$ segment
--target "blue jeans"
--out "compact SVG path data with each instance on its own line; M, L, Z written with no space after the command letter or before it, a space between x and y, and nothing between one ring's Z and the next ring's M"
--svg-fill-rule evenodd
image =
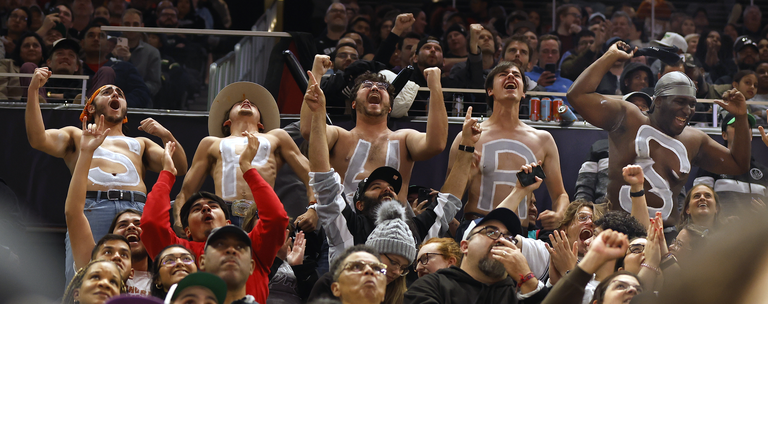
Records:
M109 228L116 215L122 211L131 208L138 210L143 212L144 203L129 201L117 201L104 198L95 199L87 198L85 204L84 209L84 213L89 222L94 240L96 243L105 235L109 233ZM68 230L65 237L65 275L66 279L65 286L69 284L76 272L69 236Z

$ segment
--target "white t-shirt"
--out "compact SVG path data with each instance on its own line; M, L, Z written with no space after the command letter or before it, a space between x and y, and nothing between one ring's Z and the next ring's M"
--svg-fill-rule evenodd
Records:
M134 295L151 296L152 276L151 272L141 271L136 271L135 269L133 277L129 279L126 283L128 293Z

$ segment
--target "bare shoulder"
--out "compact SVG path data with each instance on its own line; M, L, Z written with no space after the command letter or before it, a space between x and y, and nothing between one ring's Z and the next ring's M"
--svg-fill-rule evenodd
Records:
M266 133L262 134L264 136L271 142L278 145L287 144L293 143L293 140L289 134L283 129L277 128L279 129L274 129Z
M218 137L212 136L207 136L201 140L195 153L203 152L207 152L212 153L211 150L217 148L219 143L223 139ZM214 156L218 155L218 151L216 151L215 154Z

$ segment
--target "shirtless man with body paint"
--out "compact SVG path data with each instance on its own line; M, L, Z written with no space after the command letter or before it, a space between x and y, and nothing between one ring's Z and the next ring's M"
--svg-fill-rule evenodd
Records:
M609 183L606 195L614 208L631 212L630 185L623 180L622 168L633 163L643 167L645 186L641 193L645 195L650 218L660 211L666 227L672 227L678 222L679 214L676 198L686 182L692 166L697 165L711 172L720 174L739 175L749 170L751 154L751 131L748 123L746 101L739 91L732 89L723 94L723 101L715 101L718 105L735 116L735 136L728 148L719 144L700 130L686 127L695 112L696 98L695 84L685 75L679 72L671 72L660 78L655 87L653 103L646 114L633 104L622 100L608 98L595 92L601 78L615 62L629 60L633 55L626 43L619 41L583 72L569 90L567 96L573 107L591 124L609 132Z
M389 166L399 171L403 177L402 181L404 185L409 184L413 162L427 160L441 153L444 149L447 142L448 119L445 105L442 101L441 71L437 67L425 69L424 73L431 95L436 95L440 103L429 104L426 134L410 129L389 130L387 120L392 107L393 89L382 75L368 73L364 74L365 79L357 84L351 94L355 96L351 106L355 113L355 127L349 131L337 126L330 126L326 128L331 167L341 176L347 201L353 206L352 198L359 182L366 178L374 170L382 166ZM312 114L304 101L301 110L301 133L304 138L308 140L312 122ZM316 55L312 72L316 76L322 76L332 65L329 56ZM401 189L398 200L404 204L407 200L408 187Z
M105 123L109 131L102 145L95 151L88 174L86 214L95 239L107 234L114 217L121 211L127 208L143 209L147 189L143 179L146 170L158 172L162 171L163 148L149 138L139 137L135 138L124 136L122 128L127 112L127 104L123 90L113 85L106 85L96 91L86 105L81 117L91 122L99 115L104 115ZM48 68L37 68L30 83L27 102L25 120L28 139L32 147L55 157L62 158L72 173L80 154L81 128L70 126L59 129L45 129L37 92L45 84L52 73ZM165 143L177 140L170 132L153 119L147 118L141 122L139 129L158 137ZM174 155L174 161L180 173L185 173L187 169L186 155L179 144L179 150ZM68 281L74 276L72 255L67 234L66 244L67 252L66 268Z
M470 219L474 216L483 216L498 206L512 191L517 181L516 175L523 165L540 163L546 176L544 181L553 203L553 209L542 211L538 218L545 230L556 229L562 220L564 212L570 201L563 184L558 150L554 140L548 132L536 129L523 123L519 118L520 101L525 97L525 79L518 63L502 62L488 74L485 85L491 107L493 111L491 116L481 124L482 135L475 148L475 153L480 155L479 172L470 179L467 203L464 208L465 220ZM449 171L456 157L461 140L461 133L454 140L450 153ZM522 221L527 221L528 203L527 197L519 204L517 213Z
M286 162L306 185L308 202L316 201L309 185L309 162L287 132L280 128L280 114L276 103L270 93L257 83L239 82L229 85L220 91L211 106L209 118L209 135L201 140L174 206L176 216L187 198L199 190L209 174L214 180L216 194L231 204L231 216L242 218L253 202L252 191L245 181L239 166L239 158L249 142L243 133L247 131L257 136L259 143L259 150L251 163L264 180L274 188L276 175ZM317 225L317 213L311 208L295 219L301 231L313 232ZM176 225L180 229L180 222L177 216Z

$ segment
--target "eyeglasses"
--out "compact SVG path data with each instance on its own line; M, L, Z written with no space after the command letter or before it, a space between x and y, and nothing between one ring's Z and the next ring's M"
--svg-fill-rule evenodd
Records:
M366 80L367 81L363 81L361 87L365 89L370 89L374 86L376 86L379 90L384 91L388 88L390 84L387 82L373 82Z
M23 21L27 21L28 19L28 17L24 15L20 14L12 14L9 16L9 20Z
M583 212L577 214L577 218L579 222L587 222L585 221L590 220L594 221L593 216L592 214L588 213L583 213Z
M473 235L480 233L484 234L489 238L493 240L497 240L502 237L516 245L517 244L517 240L515 236L510 234L504 235L501 232L498 228L491 226L486 226L471 235Z
M424 266L426 266L430 260L430 256L434 255L441 256L443 255L439 253L424 253L422 256L417 259L417 262Z
M577 19L581 19L582 17L582 15L578 13L572 12L567 15L569 15L575 17Z
M634 245L630 245L628 249L629 254L639 254L643 252L644 252L645 246L644 244L636 244Z
M676 239L669 245L669 249L675 250L681 250L692 251L692 248L689 247L684 245L680 240Z
M376 275L387 275L387 265L381 263L361 261L353 261L348 263L343 267L342 271L348 271L352 273L360 273L364 272L366 267L371 268Z
M388 259L390 263L388 267L390 267L395 273L399 273L400 277L408 274L409 270L408 265L402 265L398 263L398 262L394 260L387 254L381 254L383 255Z
M631 288L635 288L638 293L638 294L643 292L643 291L642 287L638 284L633 284L621 281L617 281L615 280L615 281L611 282L611 284L614 288L618 290L625 291Z
M171 266L176 264L180 259L183 265L193 265L195 261L193 256L187 254L187 255L176 256L169 255L165 257L161 260L161 266Z

